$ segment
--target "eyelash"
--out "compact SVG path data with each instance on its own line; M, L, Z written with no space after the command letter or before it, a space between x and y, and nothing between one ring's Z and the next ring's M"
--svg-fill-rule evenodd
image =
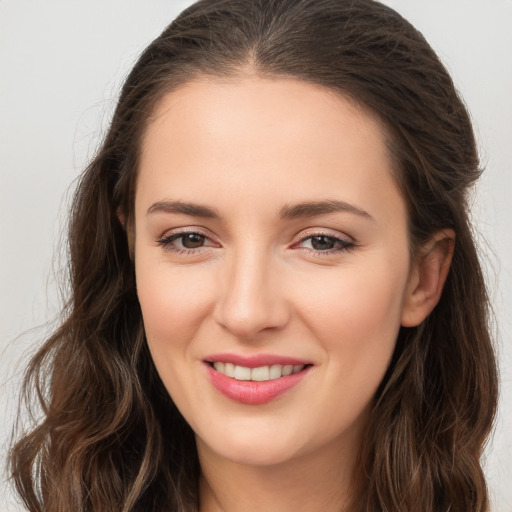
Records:
M187 235L198 235L206 240L210 240L210 238L205 234L198 231L190 230L192 231L182 231L162 236L158 241L157 239L157 244L163 248L164 250L172 252L176 254L199 254L204 248L204 246L194 249L184 247L180 248L172 245L174 241L181 239Z
M334 235L332 233L328 233L315 231L316 232L307 232L299 241L295 243L293 247L295 247L307 241L312 241L316 238L325 238L334 244L334 248L326 250L318 250L318 249L302 247L301 249L311 254L322 256L328 256L351 250L355 247L354 241L347 237L346 238Z
M327 239L339 247L326 250L318 250L318 249L302 247L303 250L320 256L327 256L350 250L354 248L356 244L350 239L337 236L328 233L316 232L307 233L297 242L293 244L294 248L307 241L317 238L323 238ZM157 240L157 244L165 250L176 254L195 255L200 254L204 248L212 246L201 246L197 248L182 248L172 245L174 241L181 239L187 235L197 235L207 240L211 240L207 235L198 231L181 231L165 235Z

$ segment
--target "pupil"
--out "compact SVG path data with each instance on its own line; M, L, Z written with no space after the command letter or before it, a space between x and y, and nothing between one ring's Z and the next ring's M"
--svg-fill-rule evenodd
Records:
M311 243L312 243L312 247L316 250L328 250L333 248L335 244L335 242L332 238L325 236L315 236L314 238L313 236Z
M202 235L194 233L189 233L191 234L184 235L182 239L182 243L185 248L190 248L188 249L197 248L203 246L205 237Z

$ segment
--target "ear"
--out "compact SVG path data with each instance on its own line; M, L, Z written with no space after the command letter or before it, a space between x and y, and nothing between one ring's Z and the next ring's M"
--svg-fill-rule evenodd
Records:
M447 229L435 233L425 245L420 248L411 269L402 312L401 325L405 327L413 327L420 324L436 306L441 296L451 263L455 241L455 234L453 230Z

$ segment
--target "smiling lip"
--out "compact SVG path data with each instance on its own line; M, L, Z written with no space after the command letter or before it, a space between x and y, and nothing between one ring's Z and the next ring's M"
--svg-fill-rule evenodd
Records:
M251 405L261 405L271 401L297 385L309 372L312 366L310 362L294 358L271 355L243 356L231 354L218 354L205 357L205 365L208 377L213 386L222 394L228 398L241 403ZM239 380L228 376L214 369L211 363L215 362L230 363L248 368L258 368L263 366L282 365L304 365L304 368L296 373L265 381Z
M207 356L204 360L211 363L218 362L231 363L235 365L250 368L255 368L263 366L269 366L277 364L282 365L306 365L311 364L311 361L284 356L268 354L261 354L250 356L245 356L227 353L222 353L220 354L214 354Z

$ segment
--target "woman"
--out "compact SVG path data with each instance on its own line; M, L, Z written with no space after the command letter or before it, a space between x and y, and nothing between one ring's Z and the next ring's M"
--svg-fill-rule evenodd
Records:
M469 117L447 73L421 35L395 12L373 1L208 0L188 8L144 52L127 79L104 144L82 177L71 217L70 244L72 295L66 320L34 358L26 382L40 390L45 419L14 446L11 461L16 485L29 510L301 510L484 511L489 507L479 458L496 409L496 369L487 327L486 293L467 216L466 194L480 173Z

